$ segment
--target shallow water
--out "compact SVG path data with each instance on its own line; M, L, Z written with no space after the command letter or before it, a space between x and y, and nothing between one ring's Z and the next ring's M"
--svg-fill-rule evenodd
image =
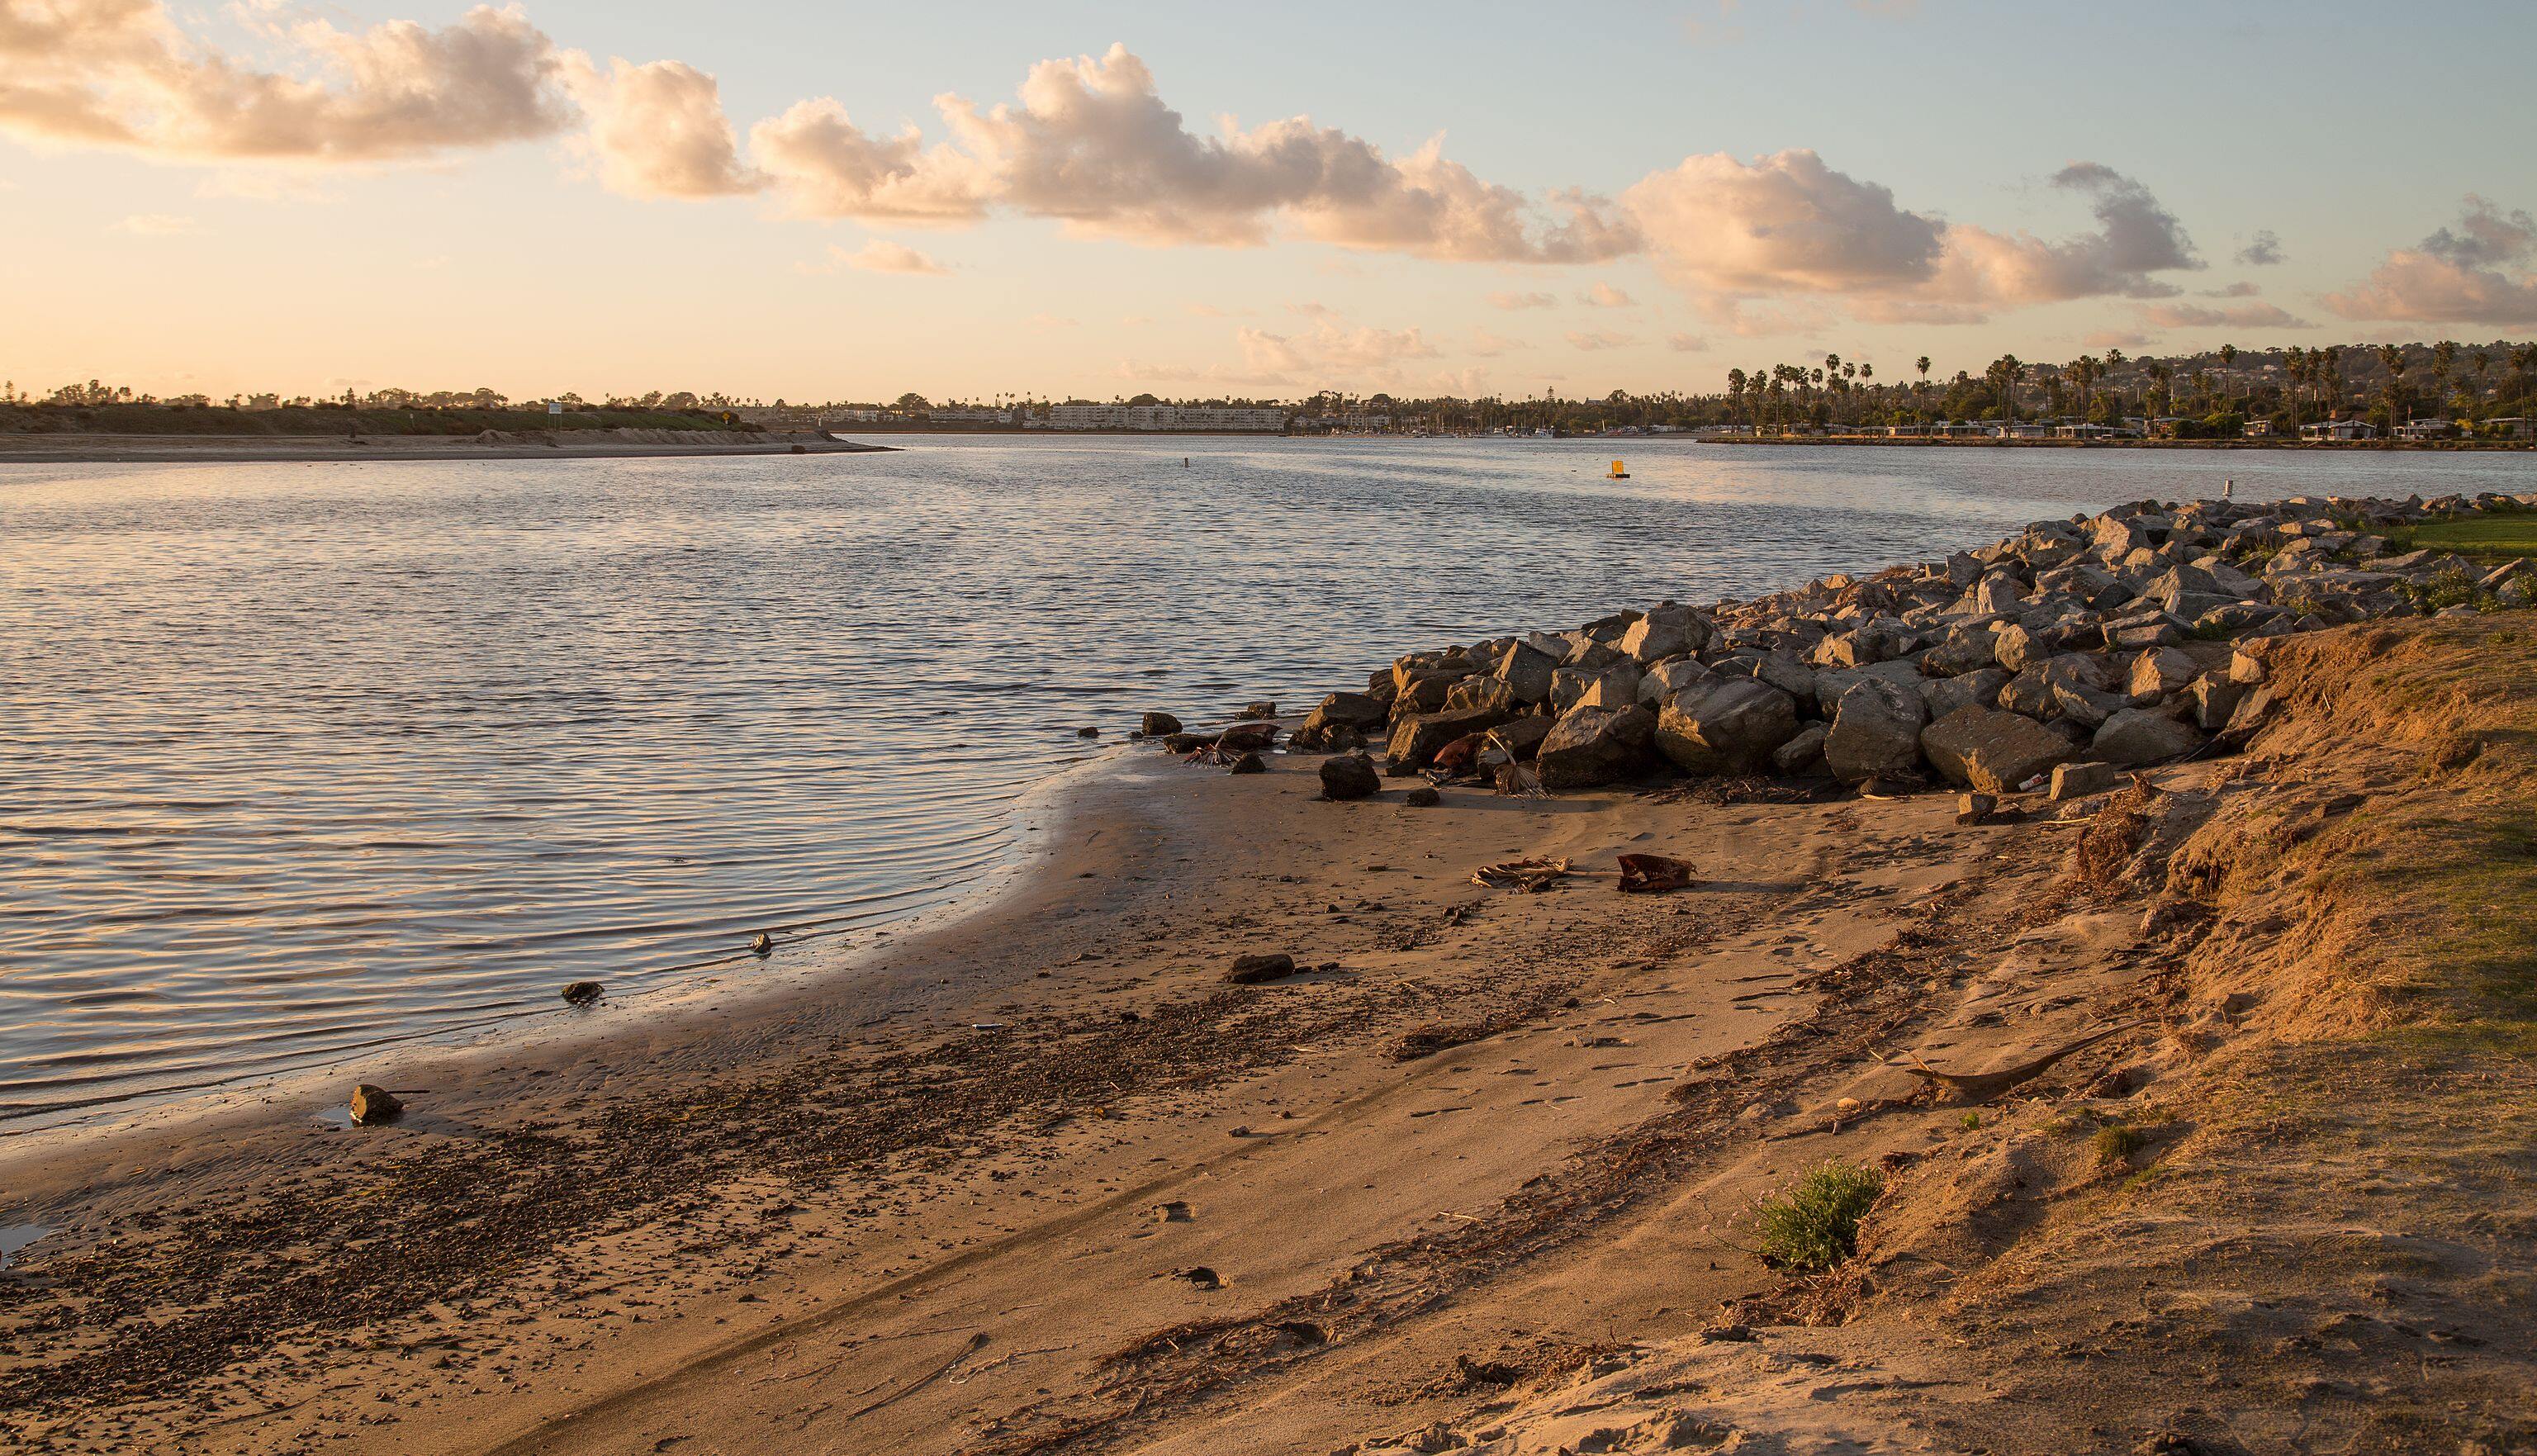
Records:
M739 963L750 934L856 936L955 895L1010 850L1013 801L1053 771L1106 750L1073 734L1095 724L1114 742L1150 706L1201 719L1260 696L1299 705L1405 650L1668 598L1708 600L1973 546L2031 519L2237 482L2240 496L2537 489L2530 457L1730 448L1670 443L950 438L889 454L704 460L0 468L0 1129L155 1092L263 1076L378 1044L553 1011L563 981L598 975L619 994ZM1633 478L1599 479L1616 452Z

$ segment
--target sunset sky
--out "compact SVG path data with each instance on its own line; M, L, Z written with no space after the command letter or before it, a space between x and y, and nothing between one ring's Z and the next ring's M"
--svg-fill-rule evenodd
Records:
M92 376L160 393L492 387L516 395L687 389L771 398L1302 395L1316 389L1472 394L1720 388L1724 370L1836 351L1899 379L1922 352L1946 374L2007 351L2040 362L2104 350L2537 335L2535 6L2521 0L2044 6L1978 0L1701 0L1698 4L839 7L785 0L693 5L528 0L517 6L0 0L1 373L33 391Z

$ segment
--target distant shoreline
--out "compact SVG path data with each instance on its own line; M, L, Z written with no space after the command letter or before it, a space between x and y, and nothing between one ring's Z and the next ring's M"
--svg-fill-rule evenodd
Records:
M0 464L248 463L323 463L368 461L584 459L859 453L894 450L893 446L863 443L813 434L627 430L521 432L490 439L476 435L249 436L226 435L57 434L0 435Z
M1697 443L1747 446L1830 446L1853 447L2219 450L2280 450L2354 453L2397 451L2457 452L2529 452L2537 449L2537 441L2314 441L2280 439L2154 440L2009 439L1991 438L1815 436L1697 436Z

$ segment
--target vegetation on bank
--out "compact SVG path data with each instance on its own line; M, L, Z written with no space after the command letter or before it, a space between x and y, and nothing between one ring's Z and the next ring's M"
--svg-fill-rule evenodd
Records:
M2433 522L2392 532L2389 538L2391 548L2400 551L2431 549L2499 562L2523 557L2537 559L2537 511L2529 512L2497 512Z
M597 408L551 414L546 409L479 408L350 408L339 403L248 409L218 405L116 403L93 405L0 404L0 433L57 433L238 436L469 435L490 430L509 432L618 429L735 430L752 428L720 410L684 412Z
M1859 1223L1874 1203L1884 1182L1874 1169L1835 1159L1812 1170L1800 1180L1786 1199L1763 1205L1759 1219L1760 1251L1770 1265L1800 1275L1819 1273L1837 1266L1855 1252Z

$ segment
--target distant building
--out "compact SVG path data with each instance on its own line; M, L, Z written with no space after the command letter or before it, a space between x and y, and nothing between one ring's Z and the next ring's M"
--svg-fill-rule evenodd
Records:
M2397 426L2395 431L2399 440L2426 441L2454 437L2456 431L2454 424L2446 420L2428 420L2416 419Z
M930 411L930 419L936 424L981 424L1004 425L1012 423L1012 411L1003 409L972 407L937 407Z
M2356 420L2337 420L2311 424L2302 427L2302 439L2312 441L2345 442L2374 440L2378 431L2367 422Z
M2243 427L2243 434L2246 437L2270 437L2275 433L2273 421L2268 418L2253 418L2245 421Z
M1072 403L1050 406L1047 423L1049 429L1089 430L1104 430L1153 431L1283 431L1289 417L1283 408L1151 405L1114 405Z

